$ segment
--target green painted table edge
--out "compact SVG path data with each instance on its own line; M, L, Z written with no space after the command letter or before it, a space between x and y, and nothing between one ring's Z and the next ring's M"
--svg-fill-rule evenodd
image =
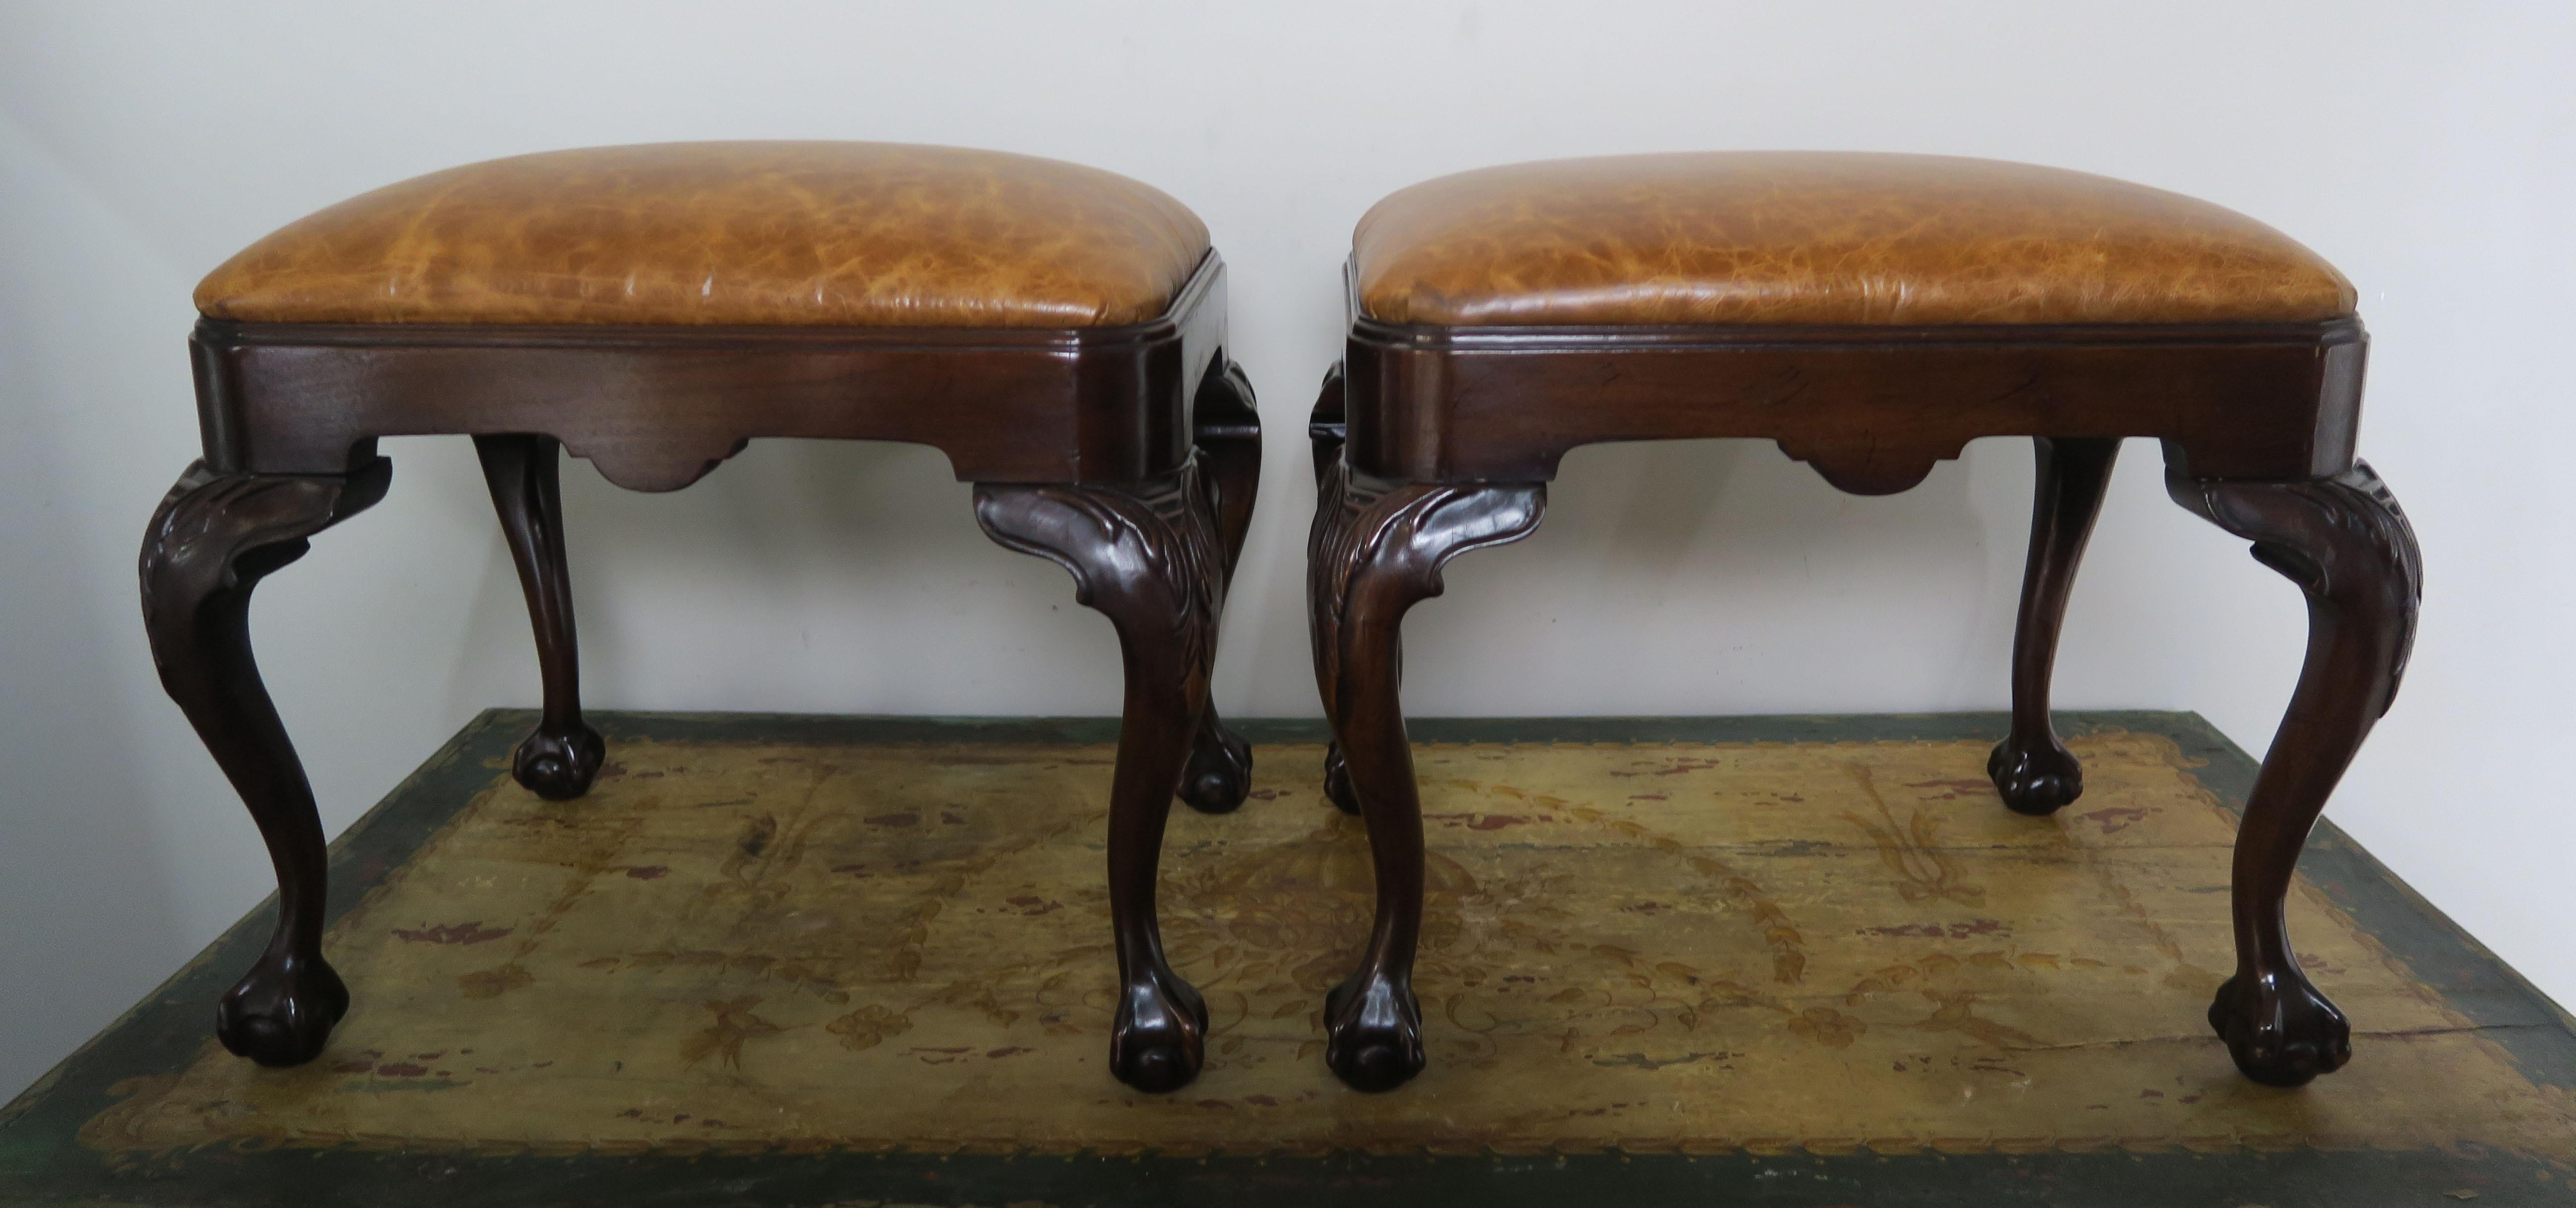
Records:
M274 899L257 908L110 1026L0 1110L0 1205L367 1205L385 1208L723 1204L1180 1205L1226 1200L1230 1208L1466 1204L1508 1208L1569 1203L1831 1205L2302 1205L2435 1204L2464 1189L2485 1205L2566 1204L2576 1195L2570 1172L2535 1159L2471 1145L2424 1152L1879 1154L1334 1155L1318 1158L873 1154L503 1157L394 1152L201 1150L121 1173L75 1140L80 1125L111 1104L118 1080L181 1066L206 1040L214 997L258 952L274 921ZM2311 836L2300 872L2506 1050L2534 1083L2576 1089L2576 1022L2327 821ZM1824 742L2000 739L2009 722L2001 712L1848 716L1431 718L1408 722L1416 743ZM332 845L330 912L336 920L487 782L535 714L491 709L477 717ZM589 718L608 739L793 742L1115 742L1116 718L946 718L611 712ZM2118 730L2165 735L2201 765L2195 775L2232 811L2241 808L2259 765L2195 713L2077 710L2056 715L2063 734ZM1316 719L1229 719L1255 745L1323 742L1328 732Z

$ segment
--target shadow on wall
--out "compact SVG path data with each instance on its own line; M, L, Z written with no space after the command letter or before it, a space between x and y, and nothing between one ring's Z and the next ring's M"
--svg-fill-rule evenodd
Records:
M1910 491L1887 497L1846 496L1766 441L1689 441L1590 446L1568 456L1540 531L1521 545L1466 555L1448 569L1449 593L1417 610L1406 631L1416 673L1405 689L1414 714L1848 711L1865 703L1911 709L1996 708L2002 697L2029 510L2029 442L2001 438L1977 442ZM1115 715L1121 678L1115 636L1104 620L1077 605L1061 569L993 546L973 522L970 492L935 450L895 443L759 441L685 491L653 496L620 491L568 456L562 470L587 703L594 707L781 711ZM1315 714L1304 636L1304 538L1313 505L1301 441L1272 440L1261 507L1229 614L1219 690L1239 714ZM454 496L440 507L483 535L481 570L446 697L455 710L537 700L534 658L517 581L476 481L408 482ZM2079 587L2079 607L2098 607L2121 574L2116 561ZM2141 444L2126 460L2152 478L2152 447Z
M1559 711L1581 713L1730 712L1728 683L1746 684L1744 710L1832 709L1898 692L1927 708L1969 707L2000 688L2018 584L2029 484L2026 440L1981 441L1907 492L1885 497L1846 496L1766 440L1707 440L1588 446L1566 457L1539 532L1520 546L1469 554L1449 568L1447 597L1422 608L1408 627L1408 649L1425 672L1408 685L1409 708L1418 715L1494 713L1515 695L1514 681L1541 682ZM1775 636L1822 631L1830 645L1782 646Z
M15 570L0 577L0 722L1 814L8 830L0 846L0 917L8 921L4 964L14 974L0 981L0 1017L9 1020L9 1040L0 1047L0 1097L13 1092L92 1035L185 955L184 935L156 855L156 829L146 781L123 744L148 731L129 715L115 652L142 647L139 611L83 608L59 588L97 553L80 549L85 528L56 515L21 515L0 529L0 562ZM18 430L0 444L0 472L29 500L71 500L63 444L40 408L16 411ZM0 398L36 397L25 377L34 360L0 356ZM90 870L92 875L65 877L66 869Z
M957 481L944 455L925 446L877 442L760 440L684 491L649 495L614 488L576 457L563 459L564 501L586 702L594 707L894 713L1115 713L1119 707L1121 674L1115 635L1103 619L1074 603L1071 579L1059 567L994 546L973 520L971 486ZM461 660L446 690L461 708L537 699L534 653L515 571L496 534L483 566ZM1012 660L960 656L960 642L1013 652ZM1001 688L1021 707L995 709L986 693ZM693 632L708 634L704 643L670 640Z

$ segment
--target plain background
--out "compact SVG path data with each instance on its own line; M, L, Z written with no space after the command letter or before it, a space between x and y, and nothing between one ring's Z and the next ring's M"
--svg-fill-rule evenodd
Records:
M1236 352L1260 390L1272 457L1224 638L1217 699L1232 714L1314 715L1301 601L1302 544L1313 500L1301 430L1317 379L1339 350L1338 268L1355 217L1394 187L1481 164L1581 154L1712 148L1874 149L1993 156L2091 170L2213 199L2290 231L2350 274L2374 337L2362 444L2420 531L2428 586L2413 672L2330 813L2420 890L2562 1001L2576 996L2565 740L2576 514L2556 473L2576 441L2563 354L2576 233L2576 5L1510 3L1179 5L13 3L0 15L0 875L0 1094L35 1078L271 890L255 830L154 676L139 624L132 562L147 515L196 448L184 339L194 280L248 241L319 206L423 171L532 149L686 138L856 138L997 147L1096 164L1161 186L1203 214L1231 265ZM1568 458L1544 528L1523 546L1464 558L1410 626L1408 705L1417 714L1710 714L1999 709L2031 487L2027 442L1982 441L1901 497L1845 498L1765 443L1598 447ZM970 714L1115 714L1120 696L1114 636L1053 566L989 544L941 458L923 448L765 443L679 495L627 495L574 461L564 479L589 702L596 707ZM261 589L253 623L266 672L336 833L480 708L537 700L528 624L467 441L393 440L394 493ZM2060 706L2196 709L2259 754L2296 678L2305 619L2298 591L2163 497L2154 447L2130 445L2074 597L2058 677Z

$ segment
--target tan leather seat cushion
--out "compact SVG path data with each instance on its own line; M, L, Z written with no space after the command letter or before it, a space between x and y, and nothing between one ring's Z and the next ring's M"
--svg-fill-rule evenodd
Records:
M1052 160L996 152L856 142L725 142L608 147L525 155L441 171L370 192L315 213L255 243L206 277L194 298L205 316L263 322L375 323L1078 327L1140 322L1160 315L1209 250L1208 230L1194 214L1163 192L1109 172Z
M1395 192L1366 214L1354 235L1361 311L1385 322L1432 325L1813 324L1898 325L2315 321L2354 313L2355 290L2330 264L2278 231L2227 209L2168 192L2083 173L1979 159L1865 153L1733 152L1610 157L1501 166L1438 179Z

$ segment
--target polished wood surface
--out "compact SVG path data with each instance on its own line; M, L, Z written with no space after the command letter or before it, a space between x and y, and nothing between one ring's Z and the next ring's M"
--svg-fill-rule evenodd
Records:
M1116 623L1129 677L1108 847L1117 955L1127 998L1112 1026L1111 1070L1140 1088L1168 1091L1200 1069L1207 1011L1165 962L1155 928L1153 886L1164 816L1175 794L1206 813L1233 811L1249 792L1251 749L1206 703L1218 618L1255 502L1261 433L1249 382L1227 356L1222 264L1209 252L1159 317L1117 326L1026 328L243 323L203 319L192 337L204 454L156 514L141 560L146 616L162 677L254 814L277 865L283 910L275 944L220 1004L218 1030L228 1048L268 1064L301 1064L321 1052L350 995L319 952L323 838L302 766L260 683L245 624L251 586L304 551L306 537L381 498L390 473L377 439L406 434L471 434L527 599L544 682L544 711L511 760L515 779L545 798L579 798L602 768L605 744L581 716L576 632L558 487L559 456L568 449L620 486L655 491L683 488L758 437L906 440L942 449L960 478L976 483L978 520L1003 545L1058 560L1077 576L1080 598Z
M2119 447L2118 439L2042 438L2033 438L2036 462L2033 517L2012 656L2012 732L1992 750L1987 772L2006 804L2016 812L2044 816L2077 799L2082 791L2082 766L2057 737L2050 720L2049 699L2053 663L2074 578L2098 513Z
M1415 481L1545 481L1568 450L1597 442L1695 438L1767 438L1847 492L1876 495L1906 490L1975 438L2003 435L2159 439L2192 474L2217 478L2306 478L2337 473L2353 457L2366 338L2358 320L2286 325L1871 328L1407 328L1358 319L1347 345L1350 461L1362 473Z
M1327 371L1310 418L1309 433L1319 501L1316 525L1325 523L1321 502L1336 489L1336 477L1345 473L1341 467L1342 450L1347 438L1345 365L1337 362ZM1322 781L1327 798L1343 813L1357 817L1362 812L1338 741L1328 742ZM1321 627L1313 630L1316 666L1321 697L1329 714L1337 696L1338 651L1329 658ZM1320 532L1310 539L1310 614L1314 606L1312 540L1320 537Z
M1208 680L1227 581L1216 496L1195 460L1171 475L1135 487L983 485L976 492L976 516L988 535L1005 547L1056 561L1075 577L1077 601L1109 616L1119 635L1125 668L1125 699L1112 789L1108 844L1111 906L1120 978L1119 1003L1112 1026L1111 1071L1128 1084L1150 1091L1174 1090L1194 1079L1203 1062L1208 1013L1200 994L1171 970L1163 950L1155 910L1157 871L1166 817L1208 718Z
M267 1065L293 1065L316 1057L349 1004L349 991L319 951L325 905L325 841L309 782L259 674L250 641L248 614L251 592L265 576L305 555L312 535L380 501L390 482L390 463L378 457L345 476L259 476L221 473L199 461L185 472L154 514L146 535L139 566L146 628L161 679L246 804L268 849L279 883L279 920L265 953L217 1003L216 1034L228 1050Z
M2256 544L2257 556L2300 583L2312 602L2309 659L2246 815L2233 874L2239 968L2212 1005L2209 1019L2249 1078L2292 1087L2343 1064L2349 1025L2302 974L2289 947L2281 908L2304 837L2402 671L2420 578L2413 537L2384 486L2353 458L2367 336L2356 317L2304 323L1879 326L1409 327L1371 319L1354 287L1344 369L1328 379L1311 425L1322 486L1310 547L1310 609L1318 682L1336 741L1326 758L1325 792L1339 807L1365 814L1375 853L1378 920L1358 967L1327 1008L1328 1063L1348 1085L1374 1091L1398 1085L1422 1067L1420 1010L1410 983L1423 882L1419 811L1398 693L1403 612L1439 588L1438 567L1461 550L1518 539L1538 524L1547 483L1567 450L1597 442L1717 437L1770 439L1841 490L1864 495L1904 491L1979 436L2033 436L2040 460L2031 545L2014 650L2015 725L1988 765L1998 791L2013 810L2046 815L2081 792L2082 770L2047 721L2048 680L2068 596L2121 439L2157 438L2177 500Z
M511 770L520 784L541 796L556 800L575 799L585 793L604 760L604 740L581 719L577 640L559 495L559 443L549 436L475 435L478 456L523 588L531 618L542 675L543 711L539 724L514 752Z
M1310 541L1309 602L1319 692L1368 828L1378 895L1371 935L1360 968L1331 992L1325 1006L1328 1064L1347 1084L1362 1090L1391 1090L1424 1066L1420 1011L1411 980L1420 931L1424 872L1418 794L1398 696L1401 674L1400 622L1416 603L1444 591L1440 568L1465 551L1517 541L1536 529L1546 501L1543 484L1404 484L1352 475L1346 465L1333 467L1322 487Z
M1244 546L1257 493L1261 447L1259 419L1250 382L1239 368L1230 364L1203 380L1194 409L1194 429L1203 480L1210 491L1217 539L1219 598L1229 589ZM1252 768L1251 745L1224 725L1211 702L1205 709L1194 749L1181 783L1180 798L1202 813L1229 813L1247 799Z
M2392 704L2410 655L2421 595L2421 561L2411 524L2369 464L2358 462L2332 477L2300 482L2224 482L2168 473L2168 491L2180 505L2253 544L2255 558L2295 582L2307 596L2310 632L2305 661L2286 714L2249 796L2235 854L2231 896L2239 967L2213 1001L2208 1018L2245 1074L2268 1085L2297 1086L2350 1060L2349 1023L2307 978L2289 944L2285 911L2292 874L2310 830L2368 732Z
M1123 482L1155 477L1175 469L1190 451L1189 399L1219 355L1226 328L1223 264L1211 253L1165 315L1141 324L1075 329L813 328L254 324L201 320L192 339L208 463L231 472L332 474L364 462L378 437L409 434L510 433L551 435L617 485L654 492L686 487L755 438L865 439L926 443L946 453L959 480L982 482Z

